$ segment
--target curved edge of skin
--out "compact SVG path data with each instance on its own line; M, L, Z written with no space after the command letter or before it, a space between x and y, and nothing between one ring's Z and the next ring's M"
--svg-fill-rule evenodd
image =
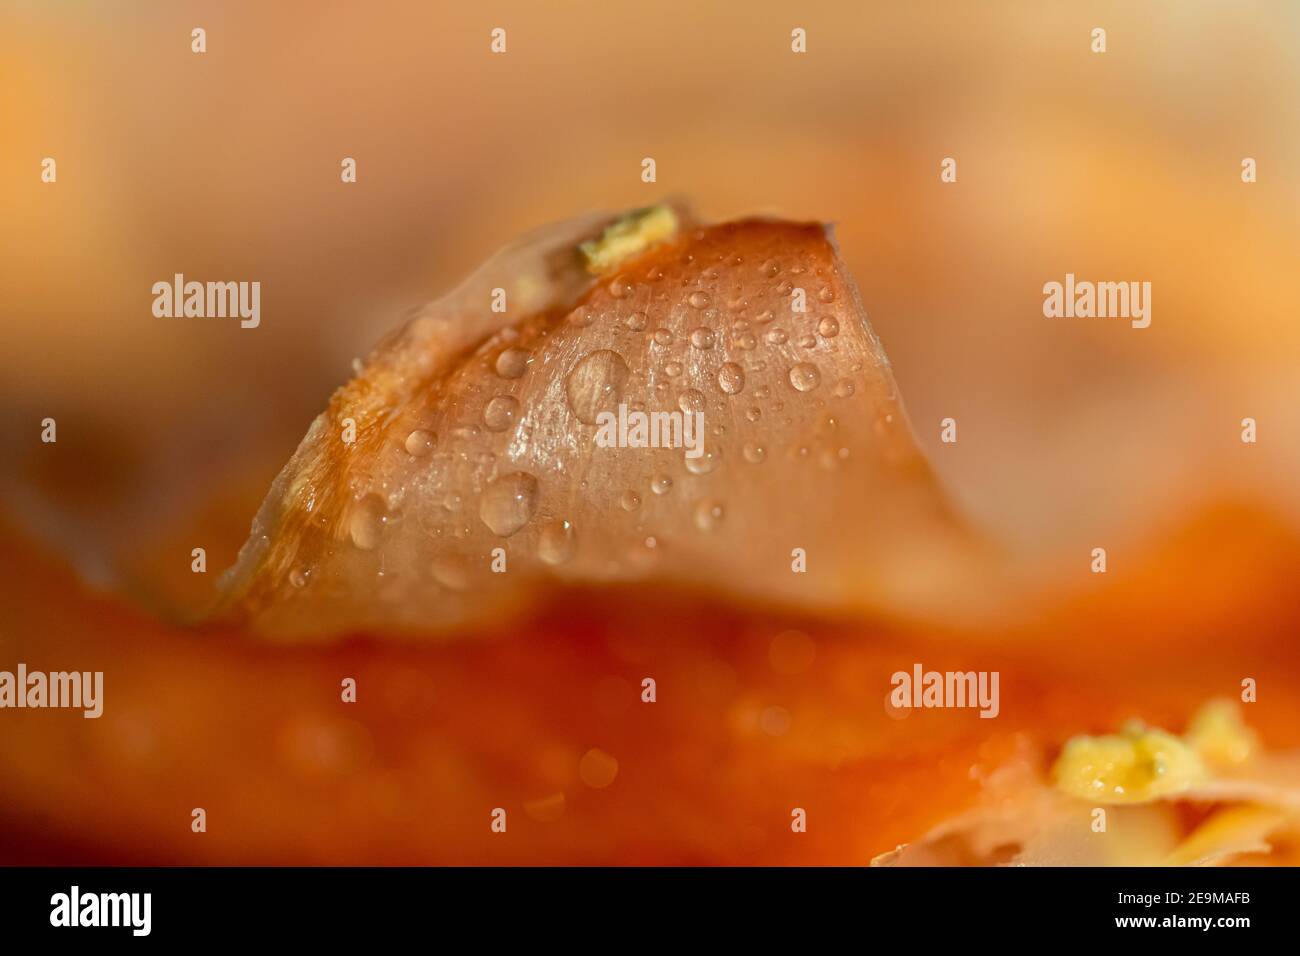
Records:
M425 382L451 371L456 361L501 330L517 321L517 313L493 312L489 305L494 288L505 288L507 297L529 312L545 311L573 298L596 280L583 272L574 252L578 244L618 217L607 213L593 213L540 228L502 248L446 295L428 304L384 337L368 356L362 372L334 391L326 409L315 418L290 459L279 472L253 520L249 536L234 565L220 578L218 599L202 619L238 620L262 598L257 583L266 573L288 575L292 557L271 547L273 537L292 531L292 521L324 509L328 502L312 500L306 508L289 507L304 487L303 476L313 476L307 484L333 498L347 489L343 477L349 459L381 440L382 430L364 426L382 419ZM341 426L339 413L345 408L355 422L357 439L343 458L324 455L328 431ZM401 363L401 358L415 354L414 344L425 346L415 362ZM391 369L389 359L399 360Z
M580 268L576 254L579 241L599 233L612 217L590 216L540 230L500 251L450 294L426 307L384 339L369 357L361 373L337 391L271 487L235 567L225 575L217 617L261 619L278 601L279 585L293 574L299 541L317 520L337 539L348 511L342 499L351 494L354 463L367 461L389 437L387 427L415 396L452 378L478 347L502 332L569 311L610 283L610 274L595 280ZM794 246L816 247L849 301L843 316L854 319L880 389L869 398L878 416L888 409L892 445L900 454L891 507L913 515L914 532L892 535L896 552L871 551L870 560L842 563L840 578L857 567L856 581L840 580L831 590L809 600L833 612L903 613L911 617L943 617L969 588L973 555L984 550L976 536L959 520L918 444L879 337L871 327L856 283L842 260L831 229L821 223L796 223L765 217L717 224L742 230L776 226L803 236ZM533 596L528 586L492 594L492 612L507 615ZM340 455L332 449L347 416L355 423L355 441ZM487 307L494 287L504 287L512 304L510 315ZM684 234L696 226L683 216L683 225L672 245L689 241ZM655 253L647 250L627 259L629 265ZM448 630L446 621L429 621L434 630ZM784 596L799 604L796 588ZM760 592L780 602L781 594Z

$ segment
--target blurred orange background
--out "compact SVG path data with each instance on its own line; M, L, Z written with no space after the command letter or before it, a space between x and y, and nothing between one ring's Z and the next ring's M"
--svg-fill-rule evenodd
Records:
M1299 10L1293 3L990 4L539 4L158 2L61 5L11 1L0 14L3 349L0 353L7 498L31 525L77 553L84 573L162 596L161 572L151 565L217 493L248 516L326 397L383 332L521 231L588 209L634 207L677 193L717 218L758 211L831 221L896 372L921 442L966 512L1035 561L1077 562L1079 549L1127 540L1227 487L1294 511L1300 486L1300 365L1297 105ZM155 319L150 286L173 275L263 282L262 327ZM1069 271L1081 278L1152 281L1153 325L1137 331L1121 320L1044 319L1041 286ZM47 414L96 480L62 473L35 439ZM208 553L223 567L247 530L224 521ZM939 444L939 419L958 418L959 444ZM1239 442L1239 420L1259 420L1259 445ZM492 27L507 29L507 54L488 52ZM339 182L343 156L358 159L358 183ZM44 156L57 158L58 184L39 181ZM1241 183L1242 157L1258 160L1259 182ZM939 162L957 159L958 183L940 183ZM190 52L192 27L207 29L208 53ZM807 30L808 53L790 53L792 27ZM658 183L640 182L642 157L657 159ZM1108 30L1107 53L1090 52L1092 27Z
M0 434L4 517L72 562L82 579L168 615L204 606L216 577L189 574L189 548L205 541L212 572L230 565L266 488L353 362L412 309L441 293L503 243L547 221L685 196L709 219L760 212L830 221L896 374L918 437L958 506L1043 580L1088 582L1088 549L1106 543L1115 564L1218 501L1248 502L1251 513L1219 512L1157 576L1121 586L1157 599L1142 621L1165 649L1178 642L1179 573L1251 577L1249 550L1215 558L1216 543L1263 512L1283 525L1300 520L1300 123L1300 6L1290 2L1000 3L562 3L162 2L56 4L11 0L0 7ZM154 318L151 285L180 271L189 279L261 281L262 325ZM1071 272L1081 279L1152 282L1152 326L1138 331L1121 319L1045 319L1042 286ZM59 456L38 440L44 417L58 419ZM939 442L942 418L959 420L960 442ZM1259 444L1240 442L1240 420L1259 420ZM489 32L507 29L507 54L491 55ZM342 158L358 160L358 183L340 183ZM1259 633L1295 614L1268 606ZM42 158L57 159L58 183L41 183ZM958 182L940 182L942 158L957 159ZM807 30L807 54L790 52L792 28ZM1258 161L1258 183L1241 182L1242 158ZM207 30L207 53L190 52L192 28ZM1107 29L1107 53L1091 52L1092 28ZM658 182L641 182L642 157L656 159ZM1048 709L1063 726L1073 712L1068 701ZM1156 692L1170 715L1178 684ZM1293 539L1277 543L1291 568ZM43 627L37 613L12 618Z

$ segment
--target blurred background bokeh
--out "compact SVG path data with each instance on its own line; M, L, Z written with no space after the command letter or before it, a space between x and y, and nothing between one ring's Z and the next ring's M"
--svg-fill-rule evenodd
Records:
M1276 3L678 3L178 2L68 3L10 0L0 7L0 419L5 450L0 476L9 515L75 559L82 574L159 607L192 606L206 598L212 579L186 573L191 542L205 540L213 570L231 563L260 497L332 390L385 331L511 238L549 220L683 195L709 218L763 212L832 222L926 450L959 505L1031 565L1084 569L1088 548L1140 540L1206 501L1234 497L1292 515L1300 498L1300 238L1299 5ZM1044 319L1041 286L1070 272L1087 279L1151 281L1153 324L1140 331L1117 319ZM260 280L262 324L154 318L150 287L178 272L199 280ZM48 455L38 436L44 416L58 419L60 456ZM1239 421L1258 419L1259 444L1241 444ZM940 444L939 421L958 419L958 444ZM358 183L340 183L341 158L357 158ZM507 29L507 54L489 53L489 31ZM958 160L958 182L940 183L942 158ZM791 28L807 30L807 54L790 52ZM1242 157L1258 160L1258 183L1241 182ZM641 183L640 161L656 158L658 183ZM42 158L57 159L57 184L41 183ZM207 30L207 53L191 53L192 28ZM1106 28L1108 52L1091 52L1092 28Z

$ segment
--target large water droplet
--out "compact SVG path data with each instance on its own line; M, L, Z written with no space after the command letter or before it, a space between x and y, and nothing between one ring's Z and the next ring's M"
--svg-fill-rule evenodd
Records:
M703 350L712 349L716 342L716 336L712 329L705 327L698 327L691 332L690 339L691 343L695 348Z
M820 372L816 366L810 363L800 363L790 368L789 379L793 387L800 392L807 392L816 388L820 382Z
M504 431L514 425L518 417L520 409L520 403L514 397L506 395L499 395L492 398L486 405L483 412L483 420L486 427L490 430L496 432Z
M722 504L716 500L706 500L698 503L694 510L694 522L701 531L711 531L718 527L724 516L724 510Z
M467 589L470 583L470 570L463 558L451 555L440 555L432 562L432 572L435 579L442 586L455 591L462 591Z
M821 319L818 325L818 331L824 338L832 338L839 334L839 325L836 319L828 316Z
M569 521L562 519L552 519L543 526L539 535L537 546L538 557L545 563L553 566L562 564L571 559L576 549L576 538L573 526Z
M694 291L688 297L688 302L694 309L704 309L709 305L710 301L708 294L702 291Z
M739 393L744 389L745 381L745 374L740 364L729 362L723 364L718 371L717 379L720 389L728 395L734 395Z
M498 477L484 489L480 503L480 517L493 533L501 537L510 537L528 522L536 507L538 492L538 483L536 478L529 473L518 472Z
M670 477L661 475L652 479L651 486L653 492L657 495L663 496L672 490L673 482Z
M596 350L583 357L575 366L566 379L566 393L571 408L578 419L585 424L596 424L599 413L603 411L615 411L621 399L624 387L630 373L627 364L619 354L610 350Z
M706 449L697 457L683 457L686 470L692 474L699 475L705 475L715 470L721 459L721 452L718 448Z
M420 457L430 452L436 441L436 436L432 432L420 429L415 429L407 436L404 445L407 452L414 457Z
M511 347L504 350L498 355L495 365L495 369L498 375L506 379L517 379L524 374L531 360L531 355L525 348Z
M705 410L705 400L703 395L699 390L687 388L683 390L678 397L678 405L681 411L688 413L701 412Z
M383 500L377 494L369 494L354 506L349 519L349 532L352 541L357 548L364 550L372 550L378 546L383 530L388 518Z

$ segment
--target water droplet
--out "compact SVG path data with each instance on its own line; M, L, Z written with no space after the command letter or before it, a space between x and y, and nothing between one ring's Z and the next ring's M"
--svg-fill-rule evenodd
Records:
M295 588L304 588L309 582L311 571L310 567L299 566L292 569L289 574L289 580L291 585Z
M694 510L694 521L698 529L702 531L712 531L720 524L724 516L723 506L716 500L705 500L698 503Z
M420 457L430 452L436 441L435 433L420 429L415 429L407 437L404 444L406 450L412 457Z
M641 499L637 493L631 490L627 490L622 495L619 502L625 511L635 511L640 507Z
M700 291L695 291L690 294L688 298L688 302L694 309L704 309L709 305L710 299L707 293Z
M777 293L782 296L786 296L790 295L793 289L793 283L788 280L783 280L777 287Z
M383 500L377 494L370 494L355 505L349 520L349 532L352 541L357 548L364 550L372 550L378 546L384 528L388 519Z
M513 426L519 414L521 404L514 397L506 395L499 395L494 397L486 404L483 414L483 420L486 428L497 433Z
M778 274L780 267L776 260L772 259L767 259L760 265L760 271L762 275L769 278L774 277Z
M669 346L673 341L673 333L667 328L661 327L653 332L653 338L655 343L662 346Z
M706 449L697 457L683 457L686 470L692 474L699 475L704 475L714 471L721 459L721 452L717 449Z
M761 411L756 407L751 407L745 413L747 420L751 422L757 422L761 417Z
M495 365L496 373L503 378L512 380L521 377L525 372L531 360L531 355L525 348L511 347L504 350L498 355Z
M820 372L816 366L810 363L800 363L790 368L789 379L793 387L800 392L807 392L816 388L820 382Z
M701 412L705 410L705 400L703 395L699 390L693 389L685 389L678 395L678 407L685 413Z
M630 372L623 358L617 353L610 350L596 350L583 357L575 366L566 379L566 393L571 408L578 419L587 424L595 424L599 412L616 410L622 395L623 389Z
M723 392L729 395L739 394L743 390L745 383L745 375L740 365L729 362L723 364L718 371L717 379L719 386Z
M766 338L769 343L778 345L786 343L788 339L787 333L782 328L775 328L768 332Z
M624 322L626 328L631 331L639 332L645 330L647 323L647 318L644 312L636 311L627 316Z
M710 329L706 327L699 327L692 331L690 338L692 344L695 348L703 350L713 349L716 339L715 333Z
M828 316L821 319L818 325L818 331L824 338L833 338L839 333L839 325L836 319Z
M631 292L631 285L629 281L626 277L620 275L614 278L610 283L609 290L612 296L617 299L623 299Z
M791 723L790 714L786 709L778 706L768 706L762 711L759 718L759 725L766 734L773 736L783 736L789 731Z
M584 784L594 789L603 789L611 785L617 776L619 768L618 760L602 750L594 748L587 751L582 757L579 763L579 775Z
M681 363L676 361L670 361L664 365L664 373L669 377L676 377L682 373L683 367Z
M661 496L670 492L673 485L673 480L669 477L660 475L652 479L651 486L653 492L657 495Z
M754 334L746 332L737 336L735 344L739 349L746 350L753 350L756 346L757 340Z
M572 524L565 519L553 519L545 524L540 532L537 546L538 556L544 563L554 566L559 565L571 559L576 549L576 538Z
M462 558L450 555L440 555L432 562L432 572L435 579L442 586L455 591L462 591L468 588L470 581L470 574L469 569Z
M536 478L528 473L518 472L497 478L484 489L480 504L480 517L493 533L501 537L510 537L526 524L535 510L538 493L538 483Z
M827 286L819 291L818 296L819 300L824 303L829 303L834 301L835 297L834 291Z
M805 349L811 349L815 347L817 343L816 337L811 334L805 334L800 337L798 341L799 346Z
M768 309L761 312L755 317L755 321L762 324L772 321L775 316L773 310Z
M850 381L845 379L837 382L833 389L833 393L836 397L845 398L852 396L855 389L854 384Z
M442 503L445 510L455 513L459 511L462 506L463 502L461 495L454 493L448 493L444 498Z
M744 444L743 451L743 455L747 461L754 464L760 463L766 458L766 451L764 447L752 442Z

